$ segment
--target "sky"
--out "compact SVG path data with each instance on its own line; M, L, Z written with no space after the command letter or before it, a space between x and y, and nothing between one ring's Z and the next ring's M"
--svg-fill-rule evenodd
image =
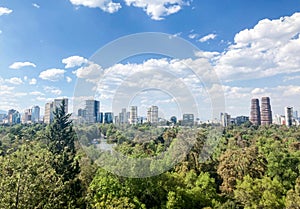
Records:
M34 105L40 105L43 114L45 103L59 97L70 97L70 111L75 111L89 96L101 101L101 111L121 111L121 107L135 105L139 106L139 115L146 115L147 108L152 105L158 105L160 116L168 118L173 115L180 117L184 113L195 113L202 120L208 120L212 114L218 115L220 111L225 111L234 116L250 114L250 99L270 96L273 114L284 114L284 106L293 106L295 110L300 110L300 2L295 0L254 0L250 1L238 0L65 0L0 0L0 110L6 111L13 108L21 112ZM123 37L131 37L138 33L145 38L149 32L158 34L159 40L154 43L146 39L142 43L135 39L126 46L127 51L148 45L156 49L153 53L129 54L116 62L106 66L101 59L101 49L111 43L115 43ZM169 47L169 54L158 54L168 40L163 41L166 34L174 45ZM180 44L184 42L190 44L194 50L194 56L184 50ZM113 57L122 50L118 46L102 57ZM170 56L177 53L187 55L178 57ZM224 104L221 108L218 102L224 100ZM75 96L85 91L81 98Z

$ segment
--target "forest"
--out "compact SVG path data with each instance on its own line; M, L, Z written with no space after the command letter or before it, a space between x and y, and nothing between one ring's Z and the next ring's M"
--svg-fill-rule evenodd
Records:
M199 159L203 152L203 147L212 128L208 125L203 125L196 128L196 133L189 137L195 142L191 148L180 161L166 171L158 175L136 178L116 175L97 163L98 153L94 149L95 144L91 143L89 134L98 131L111 143L115 144L113 149L133 159L159 155L162 152L171 149L173 143L184 139L178 137L182 127L176 127L164 128L158 137L151 136L147 139L131 138L132 132L123 133L111 124L98 124L82 126L80 130L75 131L74 125L70 120L70 114L65 113L63 106L55 111L54 122L49 125L40 124L5 126L0 126L0 208L6 209L71 208L89 208L93 209L108 208L164 209L215 208L223 209L246 208L295 209L300 208L300 131L299 127L272 126L254 126L247 124L240 126L231 126L222 130L217 144L213 152L204 160ZM148 129L150 125L138 125L134 128L142 132ZM79 136L77 131L86 133Z

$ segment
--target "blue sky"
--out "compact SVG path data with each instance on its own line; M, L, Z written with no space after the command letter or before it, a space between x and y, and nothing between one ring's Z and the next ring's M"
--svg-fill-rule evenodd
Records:
M300 77L300 40L299 36L300 30L300 2L293 0L256 0L252 1L232 0L196 0L192 1L178 0L114 0L21 0L1 0L0 7L0 110L17 109L21 111L34 105L39 105L43 109L46 102L54 98L66 96L72 98L76 84L77 78L86 79L82 74L87 73L88 68L82 66L91 64L88 60L96 51L108 43L118 38L135 33L150 32L162 32L185 39L200 49L204 53L199 57L207 59L211 66L219 76L221 86L213 86L208 92L215 92L222 88L226 103L226 111L233 115L249 115L250 98L255 97L270 96L274 114L283 114L284 106L291 105L296 109L300 109L299 99L300 91L299 81ZM113 77L128 76L133 63L138 64L139 73L143 71L143 67L155 64L158 69L162 66L169 69L172 64L172 60L153 55L148 55L126 60L122 65L112 66ZM161 105L161 114L169 117L174 112L178 112L168 95L163 96L157 94L157 98L151 93L141 93L139 100L135 99L137 105L144 106L140 114L145 115L145 107L154 104ZM111 91L102 91L99 99L103 102L102 111L109 111L111 107L103 100L115 91L112 87ZM200 82L197 90L197 82L187 81L190 85L191 92L196 92L202 88ZM204 103L209 95L203 94L200 100ZM197 65L195 56L189 64ZM201 119L206 119L210 117L205 115ZM114 84L108 82L107 87ZM155 62L149 62L152 57ZM209 106L209 101L204 107Z

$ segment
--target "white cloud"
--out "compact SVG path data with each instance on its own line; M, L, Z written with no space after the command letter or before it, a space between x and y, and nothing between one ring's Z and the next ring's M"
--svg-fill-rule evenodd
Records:
M18 85L23 84L23 83L22 79L17 77L12 77L14 78L6 79L5 80L6 82L11 84Z
M164 19L163 17L176 13L180 11L184 5L189 5L189 1L179 0L159 0L161 1L153 0L124 0L128 6L132 6L142 8L147 14L149 16L154 20L160 20Z
M286 74L300 72L300 36L299 38L300 30L300 13L296 13L291 16L273 20L266 19L259 21L255 27L251 29L246 29L240 32L235 35L234 41L222 55L216 63L216 70L221 77L228 80L245 79L250 79L268 77L280 74Z
M14 69L19 69L23 67L34 67L35 69L36 65L34 63L30 62L15 62L9 66L9 68Z
M44 89L45 92L57 95L57 96L62 94L62 92L59 88L51 86L45 86Z
M39 96L43 96L46 95L38 91L32 91L34 92L30 92L29 95Z
M14 11L12 10L4 7L0 7L0 16L7 14L9 14Z
M68 83L72 82L72 78L67 76L66 79Z
M72 72L79 78L88 79L97 79L101 74L103 70L98 64L92 63L87 66L82 67Z
M70 68L83 66L81 65L86 64L88 63L88 60L82 57L78 56L72 56L67 58L66 58L62 60L62 63L65 64L65 68Z
M40 8L40 5L39 5L35 3L33 3L32 6L38 9Z
M37 83L37 79L33 78L29 81L30 86L31 85L35 85Z
M216 34L209 34L199 39L199 42L206 42L206 41L215 39L217 36Z
M198 37L198 34L192 33L194 34L190 34L187 36L191 39L196 39L194 38Z
M120 3L116 3L111 0L70 0L71 3L76 6L84 6L92 8L99 8L104 11L109 13L113 13L118 11L121 7L121 5Z
M44 80L55 81L57 81L63 78L66 71L61 69L57 69L53 68L55 69L49 69L44 71L40 73L39 77Z

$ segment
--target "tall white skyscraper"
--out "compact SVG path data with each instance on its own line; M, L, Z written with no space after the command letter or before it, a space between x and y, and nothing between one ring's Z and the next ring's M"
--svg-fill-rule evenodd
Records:
M231 116L227 113L221 113L221 119L220 117L221 121L221 125L224 127L226 127L230 125Z
M156 106L152 106L148 109L147 116L147 121L151 123L152 124L157 124L158 122L158 107Z
M131 106L130 109L130 124L137 124L138 122L138 117L137 106Z

